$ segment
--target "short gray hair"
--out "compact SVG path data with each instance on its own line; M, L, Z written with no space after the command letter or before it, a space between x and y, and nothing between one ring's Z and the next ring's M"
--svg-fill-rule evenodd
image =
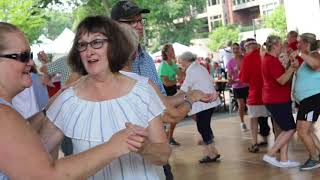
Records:
M179 60L180 59L183 61L194 62L196 59L196 55L189 51L187 51L183 53L179 56Z

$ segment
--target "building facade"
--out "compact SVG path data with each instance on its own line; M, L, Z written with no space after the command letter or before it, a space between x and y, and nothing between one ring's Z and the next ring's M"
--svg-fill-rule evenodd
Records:
M196 18L203 20L206 20L207 24L207 32L210 32L214 30L214 28L218 27L222 25L231 24L237 24L243 26L252 26L255 20L265 15L269 14L278 6L283 3L283 0L207 0L206 7L203 13L196 14Z
M320 0L310 0L306 1L296 0L284 0L284 5L286 10L287 30L289 31L294 30L299 32L299 34L307 32L316 34L318 39L320 38L320 23L318 22L320 18Z

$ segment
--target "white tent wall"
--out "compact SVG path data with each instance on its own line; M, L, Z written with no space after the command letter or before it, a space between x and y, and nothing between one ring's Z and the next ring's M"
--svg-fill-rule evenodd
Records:
M53 55L53 59L52 60L54 61L59 58L63 56L67 55L72 46L73 40L75 35L70 29L66 28L65 28L59 36L54 40L53 41L47 38L43 35L40 36L38 40L42 42L43 43L37 44L33 44L31 48L34 54L35 63L38 65L40 63L37 58L37 53L41 51L43 51L48 54L52 54Z

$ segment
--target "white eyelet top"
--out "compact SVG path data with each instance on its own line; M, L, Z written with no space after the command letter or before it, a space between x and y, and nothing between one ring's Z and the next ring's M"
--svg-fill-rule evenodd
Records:
M143 127L147 127L149 122L161 114L164 110L164 106L154 90L147 82L138 80L130 92L123 96L114 99L96 102L85 100L77 97L72 87L61 93L47 111L47 116L64 134L72 139L74 155L103 143L109 140L113 134L124 128L127 121ZM129 153L113 161L101 170L95 175L89 178L91 180L159 180L156 170L156 166L144 160L139 154L133 153Z

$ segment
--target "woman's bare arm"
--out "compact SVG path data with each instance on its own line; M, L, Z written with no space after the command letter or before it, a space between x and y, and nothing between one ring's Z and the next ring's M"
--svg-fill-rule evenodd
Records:
M1 124L0 129L0 143L4 145L0 149L0 169L12 179L35 180L58 180L77 180L84 179L92 175L119 156L129 152L128 145L126 142L130 134L130 132L126 129L121 131L113 136L108 143L103 144L89 150L76 155L69 156L65 158L54 161L50 159L47 152L41 143L40 139L36 132L34 132L32 128L18 113L8 106L0 105L0 120Z

